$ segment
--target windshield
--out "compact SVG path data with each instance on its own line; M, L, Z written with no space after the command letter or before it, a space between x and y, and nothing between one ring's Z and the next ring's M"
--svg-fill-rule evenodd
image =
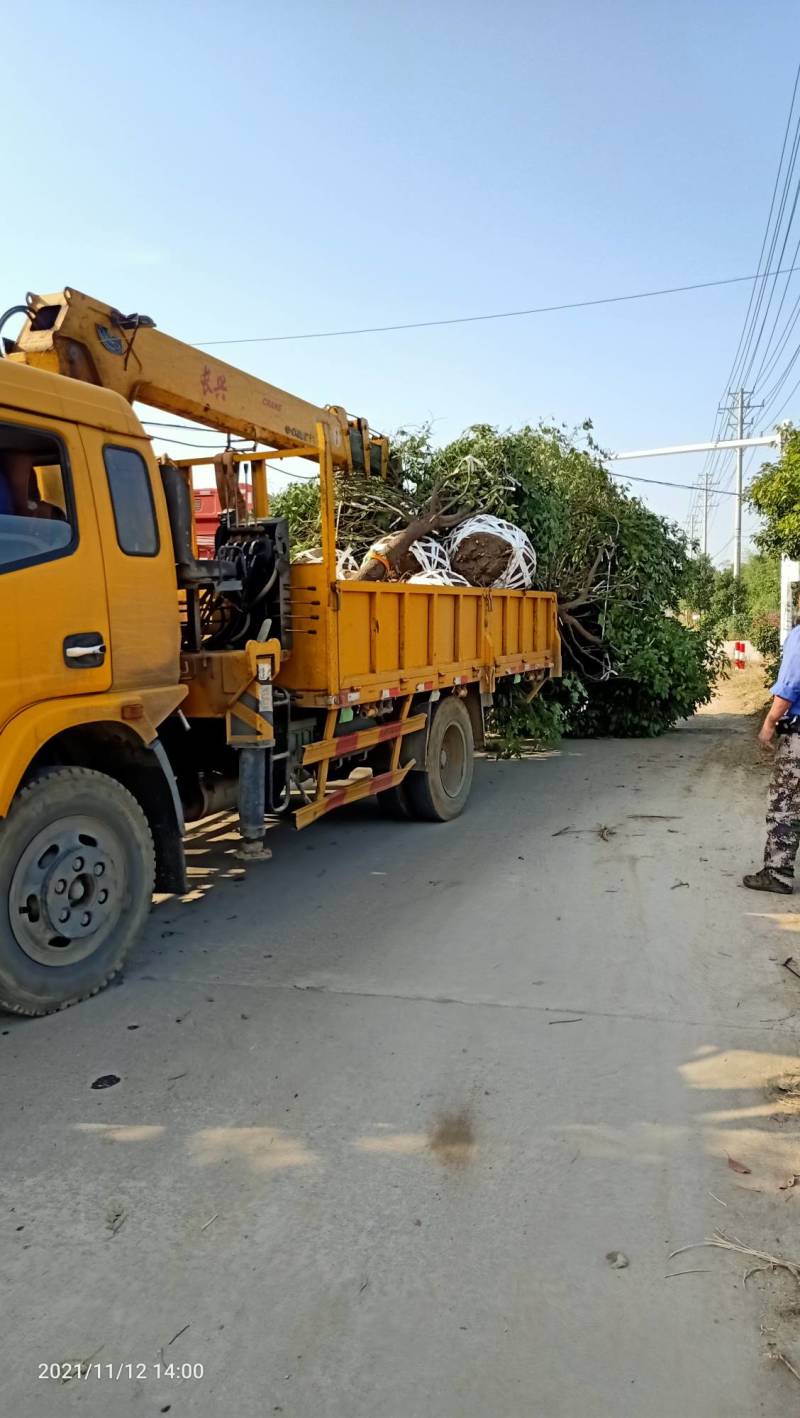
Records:
M74 528L69 517L62 450L56 439L44 433L12 424L0 424L0 571L31 561L45 559L66 549L73 540Z

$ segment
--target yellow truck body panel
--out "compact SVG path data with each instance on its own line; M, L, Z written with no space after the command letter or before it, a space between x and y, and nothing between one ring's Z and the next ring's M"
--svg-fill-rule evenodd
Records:
M340 581L330 590L325 583L322 565L302 564L292 567L292 652L280 667L277 682L311 705L363 702L477 681L489 693L499 676L540 671L556 676L560 673L560 641L558 633L556 596L550 592L493 590L400 583Z

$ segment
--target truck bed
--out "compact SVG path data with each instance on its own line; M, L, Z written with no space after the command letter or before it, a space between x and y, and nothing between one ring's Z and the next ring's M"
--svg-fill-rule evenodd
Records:
M477 681L489 693L501 676L539 671L560 675L560 645L557 623L557 603L555 593L339 580L333 587L326 587L320 564L293 565L291 581L292 648L280 669L277 682L295 693L299 702L318 707L361 702Z

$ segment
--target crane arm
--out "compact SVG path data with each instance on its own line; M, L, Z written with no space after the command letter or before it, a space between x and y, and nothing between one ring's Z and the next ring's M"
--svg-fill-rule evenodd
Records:
M324 425L334 466L385 473L389 450L386 440L370 434L365 420L349 420L343 408L316 406L217 359L157 329L149 317L123 315L112 307L69 287L53 295L27 295L28 314L10 358L99 385L156 408L274 448L316 457L318 442L317 425Z

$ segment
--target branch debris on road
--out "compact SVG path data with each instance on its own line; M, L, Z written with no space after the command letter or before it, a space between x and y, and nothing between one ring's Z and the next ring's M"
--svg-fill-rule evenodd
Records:
M668 1260L693 1249L709 1247L727 1250L762 1261L763 1265L749 1268L744 1274L742 1283L745 1284L750 1276L760 1270L766 1269L774 1271L780 1269L785 1270L800 1285L800 1261L778 1256L746 1245L734 1237L729 1238L722 1232L717 1230L713 1237L681 1247L670 1253Z

